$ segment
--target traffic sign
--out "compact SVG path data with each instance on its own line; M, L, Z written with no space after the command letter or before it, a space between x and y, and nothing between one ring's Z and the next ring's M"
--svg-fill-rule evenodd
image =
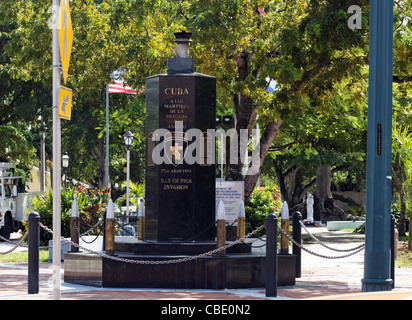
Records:
M60 54L61 58L63 75L64 83L66 83L70 61L70 58L73 40L73 33L71 17L70 15L69 0L61 0L60 8L59 12L58 21L58 29L60 49Z
M72 95L72 90L68 88L61 86L59 92L58 117L62 119L69 120L71 119L71 115Z

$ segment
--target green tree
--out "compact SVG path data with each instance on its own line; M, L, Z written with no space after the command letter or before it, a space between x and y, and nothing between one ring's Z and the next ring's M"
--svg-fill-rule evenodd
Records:
M76 0L70 2L73 24L74 40L67 86L73 89L74 95L72 118L70 122L62 121L62 150L68 151L72 159L69 171L73 177L101 186L104 180L105 89L114 71L124 70L123 77L127 83L137 88L143 86L145 77L154 72L163 72L166 65L166 50L170 55L173 33L182 26L172 17L173 2L153 1L148 0L128 1L120 0L112 1ZM52 9L51 4L40 0L20 1L3 0L1 4L0 19L13 26L1 33L8 37L3 49L12 60L4 69L8 76L25 84L32 83L51 84L51 65L52 43L50 26ZM142 169L142 144L144 105L144 97L122 95L110 96L110 107L111 143L110 150L112 162L111 169L119 176L124 152L122 134L131 129L137 138L136 143L139 147L133 159L139 159L138 164ZM51 123L51 103L47 102L48 109L44 116L47 123ZM141 169L133 178L142 181ZM16 96L13 91L7 89L6 93L11 94L15 102ZM50 91L41 95L51 100ZM20 108L21 104L16 101L15 105Z
M392 173L393 181L392 186L394 191L399 194L400 208L400 216L398 222L399 235L404 235L406 231L406 218L411 209L411 195L410 191L411 181L410 162L412 153L411 146L411 137L409 128L412 123L412 57L412 48L411 44L412 30L412 25L410 17L412 16L412 2L409 0L395 1L395 13L396 21L394 33L394 69L393 84L394 88L393 121L393 142ZM409 235L409 248L412 249L411 237Z
M317 216L325 207L325 202L330 203L332 198L331 189L331 178L333 173L347 170L360 185L365 178L366 132L367 128L366 113L367 108L358 93L362 88L351 84L347 81L339 87L336 95L328 102L324 104L322 112L309 107L303 113L285 122L276 142L269 151L282 195L291 208L301 203L308 192L314 192Z
M392 175L394 183L394 186L399 195L400 207L400 216L398 220L398 230L400 236L405 236L406 232L406 225L407 211L410 211L412 203L411 204L412 194L412 134L407 127L401 128L394 122L393 129L393 156ZM411 240L409 242L409 249L412 250ZM408 238L411 239L411 233Z
M44 106L49 104L47 100L42 95L47 89L39 82L16 79L10 75L8 71L11 65L12 57L3 50L11 40L6 34L17 27L14 23L0 25L0 132L0 156L17 164L20 163L22 168L28 169L29 165L33 164L33 159L36 154L36 138L40 129L38 120L43 114Z
M186 25L194 34L194 53L201 71L217 76L221 90L219 99L234 106L237 130L246 129L251 132L259 113L259 122L262 132L260 143L260 164L262 165L269 149L284 121L304 111L304 107L309 102L312 108L320 108L335 92L335 85L348 76L355 76L364 62L368 40L366 35L368 22L366 13L363 22L363 30L350 30L347 25L349 15L345 12L354 1L251 1L213 1L182 2L182 13L186 19ZM232 180L244 180L246 199L251 194L259 175L248 175L242 178L241 171L242 164L234 164L227 167L227 179ZM268 79L276 79L279 89L274 93L267 93ZM368 11L367 1L357 1L366 11Z
M281 127L293 126L293 120L309 108L326 117L329 111L324 105L338 93L338 84L345 78L353 87L362 75L360 69L368 63L368 0L338 0L334 1L266 0L181 0L177 1L143 0L72 0L70 4L74 31L74 40L68 84L74 91L73 120L63 126L63 147L75 155L72 175L98 184L101 180L104 127L104 89L115 70L123 70L125 81L137 89L144 85L145 77L165 71L166 59L172 55L173 33L185 28L193 33L193 45L191 51L196 60L197 71L217 76L219 106L234 109L236 130L247 129L250 133L257 121L262 129L260 144L260 164L262 164ZM51 31L48 24L51 17L51 4L42 0L3 0L0 5L0 20L7 27L1 31L4 51L11 59L6 63L0 63L0 70L14 81L20 81L24 86L32 84L34 89L20 91L25 99L29 91L34 99L40 86L44 89L36 106L36 115L42 114L47 128L50 128L51 102L43 103L43 99L50 101L51 65ZM395 3L395 51L394 81L400 108L407 110L411 76L410 16L411 0L402 0ZM143 125L144 97L111 97L111 128L119 128L110 134L111 169L120 180L124 161L121 135L126 130ZM259 175L241 176L241 164L234 164L227 167L227 179L245 181L246 198L250 195ZM349 15L346 10L354 4L361 5L363 14L362 30L350 30L347 25ZM18 92L6 88L6 94L15 107L23 108L24 104L17 101ZM277 81L277 91L271 94L266 91L270 78ZM138 148L132 158L138 159L141 166L143 149ZM15 120L11 125L18 126Z

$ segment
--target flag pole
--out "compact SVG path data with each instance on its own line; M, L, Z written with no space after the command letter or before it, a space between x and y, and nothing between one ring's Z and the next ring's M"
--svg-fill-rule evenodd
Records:
M105 175L105 186L108 187L109 187L109 83L106 87L106 156Z

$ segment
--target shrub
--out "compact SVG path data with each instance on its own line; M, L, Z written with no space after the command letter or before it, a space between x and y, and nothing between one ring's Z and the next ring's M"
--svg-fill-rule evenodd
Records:
M282 208L282 203L280 195L279 190L276 186L272 186L268 187L256 187L249 198L245 205L246 219L246 234L256 229L262 225L265 224L267 215L271 213L279 214Z
M131 181L129 181L129 203L132 205L136 206L138 210L138 207L139 203L143 202L144 204L145 184L138 184ZM125 193L116 200L116 204L120 207L127 204L126 203L127 196L126 193ZM125 182L121 184L121 187L126 189L126 182Z
M102 215L107 205L110 188L100 189L87 189L83 186L80 186L73 189L62 190L61 199L61 236L66 238L70 237L70 221L72 205L75 197L78 203L79 209L80 231L81 233L90 229L98 220ZM31 200L34 211L38 212L40 216L40 222L51 229L53 229L53 195L51 191L43 195L38 195ZM52 239L52 234L42 229L40 231L40 240L41 246L48 246L48 241ZM97 229L94 233L99 233L101 229Z
M40 215L40 222L51 229L53 229L53 195L51 191L41 195L37 195L34 199L30 199L34 210ZM67 198L70 194L69 192L62 192L61 211L61 235L67 238L67 234L70 235L70 213L68 213L72 206L68 207L67 206L69 202ZM52 239L52 234L51 234L40 227L40 246L48 246L48 241Z

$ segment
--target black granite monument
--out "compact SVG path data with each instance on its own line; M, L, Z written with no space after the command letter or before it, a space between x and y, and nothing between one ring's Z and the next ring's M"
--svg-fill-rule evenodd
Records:
M188 50L191 34L186 32L175 33L177 45L173 48L177 57L168 59L168 66L167 73L154 76L147 78L147 104L146 127L147 147L145 204L146 208L145 227L146 240L165 242L174 241L213 241L215 237L215 174L214 155L206 153L215 151L210 146L212 137L206 133L208 129L215 129L216 109L216 78L195 72L193 57L189 59ZM194 136L186 135L190 129L197 129ZM195 149L190 147L192 143L199 143L200 148Z
M130 260L129 262L86 253L66 253L64 257L65 261L64 276L65 282L119 288L160 288L193 289L256 288L265 286L266 257L264 253L254 252L248 243L238 243L226 250L224 255L214 254L204 256L200 255L216 249L215 204L214 128L215 130L216 78L194 72L194 60L188 57L188 47L190 40L190 32L175 33L177 44L174 49L177 57L169 60L167 73L147 78L147 119L146 126L147 142L145 212L145 241L125 239L115 241L115 250L116 256ZM295 255L278 255L278 285L293 285L295 281ZM140 263L131 263L132 260L146 261L150 264ZM186 257L188 261L172 262Z

